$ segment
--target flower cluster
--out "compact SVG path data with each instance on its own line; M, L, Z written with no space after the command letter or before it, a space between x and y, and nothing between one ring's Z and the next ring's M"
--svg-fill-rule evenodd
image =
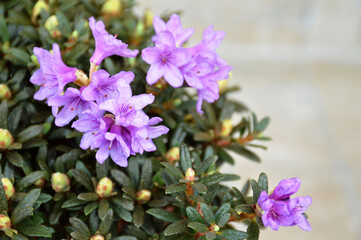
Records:
M278 230L280 226L292 226L297 225L303 230L307 231L311 231L311 227L304 214L312 202L312 198L308 196L304 197L296 197L291 199L290 196L297 192L300 187L301 181L299 178L293 178L289 179L285 179L281 181L274 190L272 194L268 196L266 191L261 192L258 201L258 205L264 212L262 216L262 221L265 227L270 226L274 230Z
M202 113L201 109L203 100L211 103L219 98L219 90L218 81L228 78L228 75L232 68L224 60L220 58L216 52L217 48L226 34L222 31L214 31L213 26L209 26L204 32L202 41L194 47L188 48L182 47L183 43L191 37L195 29L189 29L183 30L179 16L174 13L166 24L159 16L154 16L153 24L156 34L152 39L155 43L155 47L148 47L142 51L142 57L144 61L151 65L146 77L147 83L151 85L157 82L162 76L172 87L177 88L183 86L185 80L187 86L197 89L198 93L197 111Z
M128 45L117 39L106 31L103 21L96 22L93 17L88 20L95 40L95 50L90 60L91 64L89 78L80 70L65 65L62 60L59 45L53 44L53 53L43 49L34 47L34 52L40 64L40 69L35 72L30 80L34 84L41 86L34 96L35 100L46 100L47 104L52 107L52 111L55 118L55 125L64 126L70 123L74 118L79 117L71 126L77 130L84 133L80 143L82 149L97 149L96 158L101 164L110 156L115 163L123 167L127 166L127 160L130 155L141 154L145 151L155 151L156 148L152 140L168 132L168 128L161 126L154 126L163 120L158 117L149 118L142 109L154 101L154 96L150 94L144 94L133 96L130 84L134 78L134 73L122 71L112 76L104 70L97 70L99 64L106 58L112 55L118 55L124 57L134 57L138 54L138 50L131 50L127 48ZM70 83L75 83L81 88L67 87L64 93L65 86Z

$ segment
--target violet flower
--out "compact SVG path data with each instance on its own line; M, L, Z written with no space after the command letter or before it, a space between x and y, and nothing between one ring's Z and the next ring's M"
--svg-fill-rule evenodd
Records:
M283 200L287 199L292 195L296 193L299 189L301 184L301 180L299 178L295 177L295 178L288 179L284 179L279 182L279 183L273 191L273 193L269 196L271 199L278 200Z
M120 40L116 39L116 37L110 34L105 30L105 24L101 21L95 21L94 16L89 19L89 25L92 31L93 35L95 39L95 50L91 58L90 57L90 62L96 65L98 65L106 58L113 55L118 55L124 57L134 57L138 54L139 50L133 50L127 49L128 45L124 43Z
M177 14L172 14L169 20L166 24L159 16L155 15L153 18L153 23L154 29L157 35L158 35L162 32L167 31L171 32L175 40L176 46L178 47L182 46L182 44L192 36L195 30L196 29L190 28L183 30L180 18ZM153 36L152 39L155 43L157 40L158 36Z
M79 90L71 87L69 87L63 95L56 96L52 97L48 100L48 105L54 107L59 107L63 106L59 113L56 114L55 119L55 124L59 127L64 126L67 124L79 114L89 108L89 102L86 100L81 96L81 92L83 88Z
M44 100L53 96L60 95L63 91L65 85L76 80L76 68L69 67L64 64L61 58L61 54L59 46L57 44L53 44L53 53L41 48L34 47L33 51L38 60L40 67L32 76L30 79L30 82L36 85L40 85L40 89L34 94L34 99L39 100Z
M303 214L304 213L305 213L312 202L312 198L308 196L304 197L298 197L294 198L289 201L289 207L293 214L293 223L298 226L303 230L307 231L311 231L312 229L307 219Z
M164 76L164 78L171 86L175 88L179 87L183 85L183 78L182 74L180 70L180 66L187 64L189 61L191 56L189 52L185 49L176 47L175 39L172 34L168 31L158 33L157 40L154 47L148 47L142 51L142 57L144 61L151 65L149 69L146 77L147 83L151 85L157 82L160 78Z

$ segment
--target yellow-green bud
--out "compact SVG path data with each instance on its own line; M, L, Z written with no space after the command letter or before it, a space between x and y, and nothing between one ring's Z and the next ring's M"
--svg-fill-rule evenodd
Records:
M44 25L47 30L49 33L53 38L57 38L61 37L61 32L57 29L58 25L58 21L56 15L51 15L46 21Z
M136 26L135 32L135 36L141 36L144 32L144 27L145 29L144 24L144 23L140 21L139 21Z
M215 224L210 227L213 232L218 232L220 229L221 228L217 225Z
M105 238L101 235L95 235L91 237L90 240L104 240Z
M42 188L45 183L45 181L46 181L44 177L41 178L36 181L35 181L34 185L39 188Z
M52 174L51 183L51 185L54 191L57 192L65 192L70 190L70 181L69 177L65 174L63 173L57 172Z
M80 36L79 35L78 31L74 30L71 35L71 38L76 39Z
M149 190L145 189L144 189L137 192L136 197L137 202L140 204L144 204L148 202L150 200L151 196L151 192Z
M176 107L180 105L181 105L182 101L182 100L178 98L173 101L174 106L176 106Z
M0 214L0 230L10 229L11 227L11 221L9 217L3 214Z
M102 14L115 16L120 14L122 10L122 4L121 0L106 0L101 10Z
M0 127L0 151L8 149L10 145L14 142L14 140L10 132L6 129L1 129Z
M9 100L11 98L12 94L9 88L6 84L0 84L0 100Z
M164 186L165 183L163 178L161 174L159 173L161 172L159 172L155 174L153 178L153 182L156 187Z
M47 11L49 11L49 7L47 3L43 0L38 0L36 4L35 4L33 9L32 12L32 17L31 17L33 22L36 22L37 17L39 16L42 10Z
M170 149L166 154L166 156L170 162L176 161L179 160L180 156L180 151L179 147L174 147Z
M31 58L31 61L39 67L40 67L37 57L33 54L32 54L30 58Z
M153 24L154 13L148 9L146 9L144 15L144 19L145 25L147 28L152 26Z
M229 136L232 130L232 128L233 128L231 119L227 119L223 121L222 124L220 135L223 137L225 137Z
M15 189L11 181L7 178L3 178L1 179L4 190L7 200L9 200L15 193Z
M95 193L96 192L100 198L109 197L111 195L113 188L113 183L109 178L105 177L98 182Z
M188 168L185 174L185 180L187 180L191 182L193 182L195 179L195 172L192 168Z

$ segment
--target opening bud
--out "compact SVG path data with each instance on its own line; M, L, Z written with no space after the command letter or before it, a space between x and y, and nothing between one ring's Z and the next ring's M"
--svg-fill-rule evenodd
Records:
M12 94L9 88L6 84L0 84L0 100L9 100L11 98Z
M55 38L60 38L61 36L61 32L57 29L58 25L58 21L56 15L51 15L46 21L44 25L47 30L52 37Z
M192 168L188 168L185 174L185 180L187 180L191 182L195 181L195 172Z
M9 217L3 214L0 214L0 230L10 229L11 227L11 221Z
M220 135L223 137L228 137L230 134L232 130L232 128L233 128L231 119L227 119L223 121L222 124Z
M91 237L90 240L104 240L105 238L101 235L95 235Z
M98 182L98 183L95 191L100 198L109 197L111 194L113 190L113 183L109 178L105 177Z
M65 174L63 173L57 172L52 174L51 183L51 185L54 191L57 192L65 192L70 190L70 181L69 177Z
M1 179L4 190L7 200L9 200L15 193L15 189L11 181L7 178L3 178Z
M149 190L145 189L144 189L137 192L136 197L137 202L140 204L144 204L148 202L150 200L151 196L151 192Z
M166 156L170 162L177 161L180 159L180 151L179 147L172 147L166 154Z
M8 149L10 145L14 142L14 140L10 132L6 129L1 129L0 127L0 151Z

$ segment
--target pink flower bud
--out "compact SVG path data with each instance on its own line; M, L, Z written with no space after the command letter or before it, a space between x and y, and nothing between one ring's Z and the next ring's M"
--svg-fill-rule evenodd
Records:
M9 200L15 193L15 189L11 181L7 178L3 178L1 179L5 193L7 200Z
M223 121L222 124L220 135L223 137L225 137L229 136L232 130L232 128L233 128L231 119L227 119Z
M51 183L51 185L54 191L57 192L65 192L70 190L70 181L69 177L65 174L63 173L57 172L52 174Z
M105 238L101 235L95 235L91 237L90 240L104 240Z
M44 177L43 177L39 179L33 184L37 187L40 188L42 188L45 183L45 181L46 181Z
M166 156L170 162L177 161L179 160L180 156L180 152L179 147L172 147L166 154Z
M98 183L95 191L98 195L100 198L109 197L111 195L113 188L113 183L109 178L105 177L104 176Z
M191 182L193 182L195 179L195 172L192 168L188 168L185 174L185 180L187 180Z
M11 227L11 221L9 217L3 214L0 214L0 230L10 229Z
M11 98L12 94L9 88L6 84L0 84L0 100L9 100Z
M151 196L151 192L149 190L145 189L138 191L136 195L136 200L137 200L139 204L144 204L148 202L150 200Z
M3 150L9 149L8 148L14 141L14 140L11 134L8 130L4 129L1 129L0 127L0 151Z

